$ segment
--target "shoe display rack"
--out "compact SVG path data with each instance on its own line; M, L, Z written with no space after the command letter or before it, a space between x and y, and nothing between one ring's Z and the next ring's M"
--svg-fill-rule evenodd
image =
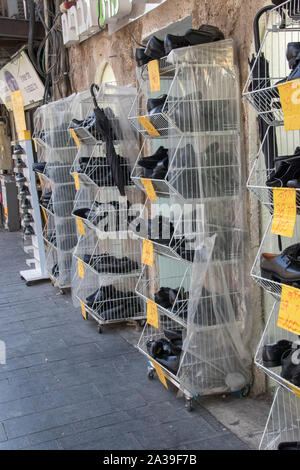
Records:
M68 129L70 121L74 114L74 109L79 96L74 94L67 98L41 106L35 113L35 131L34 135L37 151L38 161L34 166L41 186L42 192L39 202L44 221L43 236L46 252L46 264L50 279L55 286L59 288L62 293L66 289L71 287L72 253L77 243L76 224L72 216L75 193L75 185L70 170L76 155L77 147Z
M13 152L13 157L15 164L15 177L18 190L18 197L20 204L21 222L23 229L24 252L32 256L26 260L26 263L31 269L20 271L21 278L25 280L28 286L33 282L48 278L46 266L46 257L42 233L42 222L41 215L39 210L38 193L36 185L35 174L32 169L33 157L32 141L30 139L15 144Z
M292 303L287 304L283 294L285 287L293 287L296 294L299 287L299 274L300 270L297 251L299 247L299 220L297 216L293 236L277 235L272 228L275 212L275 192L278 187L287 195L291 187L295 193L295 213L299 215L299 134L299 130L286 131L284 125L284 117L277 85L300 77L299 71L300 33L300 1L290 0L268 12L265 34L256 57L252 60L250 73L243 92L244 97L257 112L261 143L247 182L247 187L268 211L270 217L251 271L251 276L265 291L273 296L275 301L267 321L255 355L255 364L267 374L279 387L276 392L268 420L260 445L262 450L293 449L299 447L299 412L300 382L297 376L298 353L300 344L299 337L292 325L288 323L285 315L289 316L289 311L292 307ZM281 308L285 305L285 313Z
M168 379L185 395L187 409L192 409L192 402L197 396L228 392L245 395L249 392L251 380L250 358L243 343L246 312L244 272L245 229L242 172L239 83L235 48L231 39L174 50L167 57L159 60L153 77L152 65L137 67L138 96L128 118L132 125L141 135L143 140L140 152L132 173L133 182L148 196L140 215L140 223L136 223L134 233L142 242L144 266L136 287L136 292L147 305L147 321L137 347L148 358L148 377L153 378L156 373L166 387Z
M78 148L77 154L71 169L71 173L75 181L77 190L72 215L77 224L78 240L73 256L72 294L75 305L80 305L84 319L92 318L98 323L98 332L101 333L104 325L128 321L143 322L145 317L144 306L135 292L135 286L141 271L141 260L140 243L129 233L129 226L139 213L142 194L133 183L130 176L138 151L137 137L128 122L127 115L137 92L133 88L119 86L106 82L96 93L97 107L102 110L110 128L110 133L117 156L118 176L122 178L125 190L125 196L121 195L113 174L108 155L108 145L105 132L99 130L95 116L95 102L91 94L85 102L85 113L83 121L73 120L69 127L77 140Z

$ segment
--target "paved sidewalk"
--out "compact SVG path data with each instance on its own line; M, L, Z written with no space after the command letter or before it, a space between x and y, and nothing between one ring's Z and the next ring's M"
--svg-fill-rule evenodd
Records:
M146 372L146 360L126 338L141 335L132 327L105 328L103 335L98 335L96 323L92 320L85 322L82 318L80 309L74 309L69 295L58 295L58 291L49 281L27 287L18 272L26 268L20 233L9 233L0 231L0 340L5 341L7 350L7 364L0 366L0 449L94 449L115 450L160 449L179 450L212 449L245 450L250 448L199 404L191 414L184 409L184 399L177 398L177 390L166 390L158 380L149 382Z

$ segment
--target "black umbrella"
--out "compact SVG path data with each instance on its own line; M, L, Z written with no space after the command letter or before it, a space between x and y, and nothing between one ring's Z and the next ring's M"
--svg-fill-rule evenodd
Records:
M272 94L265 92L260 95L258 90L271 88L271 84L269 76L269 63L262 52L259 57L254 55L249 63L252 71L252 81L249 86L249 92L254 91L254 100L259 108L260 100L263 100L264 107L271 110L271 102L273 98ZM274 126L270 126L262 116L258 116L257 121L258 119L259 136L260 140L263 144L262 148L265 158L266 170L273 169L278 152L276 137L276 131ZM259 22L260 17L266 12L274 8L271 4L261 9L255 17L253 26L254 30L255 48L257 54L259 53L260 47ZM270 112L265 114L265 117L271 121L273 120L273 114Z
M91 84L90 91L93 99L94 107L95 121L96 129L99 134L102 141L106 143L106 156L111 170L112 176L114 182L118 188L121 195L125 197L125 190L124 173L120 164L120 162L115 150L113 140L116 136L115 130L112 125L113 121L110 121L102 108L99 107L96 99L94 89L99 90L99 87L95 84Z

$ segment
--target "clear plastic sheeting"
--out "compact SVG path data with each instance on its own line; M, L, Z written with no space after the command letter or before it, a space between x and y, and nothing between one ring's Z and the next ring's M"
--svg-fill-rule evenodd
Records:
M259 450L299 450L300 446L300 400L294 393L285 389L279 387L276 391L264 432L260 443Z
M245 312L245 305L243 301L243 286L240 282L240 273L229 270L219 262L212 263L212 255L217 238L215 234L201 243L196 250L192 267L188 306L187 327L178 374L181 388L190 390L200 395L215 393L245 391L251 382L251 357L244 344L242 335Z

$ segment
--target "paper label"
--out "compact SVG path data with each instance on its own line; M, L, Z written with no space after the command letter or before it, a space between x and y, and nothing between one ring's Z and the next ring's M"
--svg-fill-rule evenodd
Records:
M82 279L84 279L84 266L82 261L78 259L78 276Z
M150 201L155 201L157 200L157 196L151 180L147 178L141 178L142 183L144 187L148 197Z
M83 219L81 219L77 217L76 220L77 222L77 226L79 234L83 235L84 237L86 234L84 224L82 220Z
M70 133L74 140L77 147L81 147L81 143L74 129L69 129Z
M296 209L296 188L273 188L273 195L274 209L271 233L288 237L293 237L295 227L297 210Z
M149 299L147 299L147 323L151 325L156 328L159 328L159 317L156 303L154 302Z
M20 142L23 141L30 141L31 139L31 134L30 130L23 130L25 131L20 131L18 134Z
M160 136L159 132L157 130L149 120L147 117L143 116L139 116L138 119L140 123L148 133L149 135L154 137L156 136Z
M8 210L6 206L4 206L4 214L7 219L8 217Z
M11 97L13 112L16 128L16 130L18 134L20 140L25 140L27 139L22 139L20 135L19 135L21 132L26 130L26 124L24 108L23 98L21 90L18 90L11 93Z
M42 210L45 223L47 223L48 218L45 208L41 206L41 208Z
M161 87L160 81L159 62L158 60L153 60L148 63L148 72L151 92L153 92L160 91Z
M300 399L300 388L293 385L289 384L291 389L295 394L297 397L298 398Z
M153 266L154 258L154 250L153 243L149 240L147 239L143 239L143 248L142 259L142 263L151 267Z
M87 320L87 318L86 309L84 304L81 300L80 302L81 310L82 315L85 320Z
M281 301L280 306L277 326L293 333L300 335L300 289L299 289L283 284L282 287Z
M34 146L36 154L38 150L37 147L37 139L35 138L33 138Z
M39 172L38 174L38 177L40 181L41 186L45 185L44 184L44 180L43 182L42 176Z
M300 79L296 79L282 84L277 85L278 87L281 103L284 121L284 129L287 131L292 130L296 130L300 129Z
M157 374L159 379L166 388L168 389L168 387L165 375L163 370L159 364L154 361L151 360L151 362L156 371Z
M76 172L72 174L74 175L73 176L75 183L75 188L77 191L80 190L80 184L79 177L77 172Z

